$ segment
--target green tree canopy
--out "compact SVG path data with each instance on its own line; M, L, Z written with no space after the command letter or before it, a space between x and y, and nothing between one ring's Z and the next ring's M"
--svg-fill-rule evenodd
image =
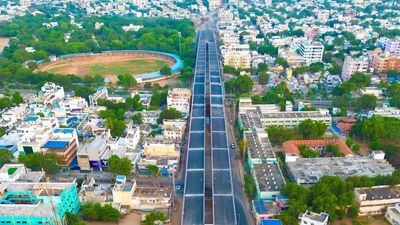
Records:
M172 72L170 67L168 66L163 66L160 70L161 75L168 76L172 75Z
M299 145L301 146L298 146L300 153L300 155L304 158L314 158L319 157L319 154L314 150L304 145Z
M146 215L145 220L141 223L144 225L154 225L156 221L165 222L167 220L167 216L161 212L157 211L153 211Z
M118 79L117 84L124 87L125 88L130 88L137 84L137 82L135 78L134 79L133 75L129 74L120 74L122 75L118 75Z
M327 125L324 122L320 121L314 121L310 119L307 119L299 124L298 128L299 132L304 139L317 139L322 137L327 129Z
M89 202L81 205L81 208L80 213L83 219L90 221L110 221L114 222L118 221L121 217L121 216L120 212L109 204L107 204L103 206L99 203L95 203Z
M128 176L131 174L132 166L132 162L126 157L121 158L116 155L112 155L109 159L108 161L110 173L111 171L115 176L117 175L121 175Z
M12 158L13 160L13 156L12 152L7 149L0 149L0 168L5 164L11 162Z
M374 95L365 94L360 97L355 99L353 103L354 108L356 112L360 112L374 110L376 106L377 100L376 96Z
M168 108L170 109L163 110L160 114L158 121L159 124L163 122L164 119L179 119L183 117L181 112L174 108Z
M26 164L24 165L34 171L39 171L43 169L46 173L55 173L59 171L58 160L61 160L60 159L56 154L52 153L40 154L42 153L34 153L30 154L23 154L19 155L18 161L21 163Z
M22 103L24 102L23 98L20 94L19 92L14 92L12 95L12 102L17 105Z

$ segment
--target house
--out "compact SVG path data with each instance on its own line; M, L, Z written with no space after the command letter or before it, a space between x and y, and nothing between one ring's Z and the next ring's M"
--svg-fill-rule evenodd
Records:
M393 207L400 202L400 184L395 186L376 186L365 188L355 188L354 192L355 194L355 199L360 206L359 216L377 215L381 215L385 212L381 210L387 207Z
M395 206L391 206L387 208L385 215L385 217L390 224L392 225L396 225L400 224L400 203L396 203Z
M315 213L310 211L306 211L305 213L299 216L300 221L301 219L300 225L328 225L329 215L326 213Z

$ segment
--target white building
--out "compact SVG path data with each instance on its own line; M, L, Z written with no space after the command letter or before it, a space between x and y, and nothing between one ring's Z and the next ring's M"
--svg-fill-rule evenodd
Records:
M65 94L64 89L63 87L55 84L55 83L48 82L43 85L39 94L39 97L43 98L44 103L47 104L51 104L56 103L65 98Z
M222 48L221 51L222 56L223 60L223 64L237 68L250 68L251 66L251 54L250 49L248 44L243 44L245 45L232 45L227 48Z
M327 213L315 213L310 211L306 211L303 215L299 216L300 221L301 219L300 225L326 225L328 224L329 216Z
M318 22L325 24L328 21L330 13L329 10L318 10L317 18Z
M395 54L400 54L400 38L398 37L394 39L391 39L383 37L384 38L382 38L378 40L378 44L380 44L383 48L385 52Z
M367 58L365 57L355 58L357 59L350 57L352 56L346 56L343 66L342 72L341 76L344 81L348 80L355 72L367 72L369 66L369 62Z
M125 144L128 149L130 149L135 150L140 140L140 128L141 127L137 126L130 125L127 130L127 134L125 137Z
M324 47L322 43L317 41L313 41L313 42L310 41L306 41L301 44L299 49L299 53L305 60L307 64L309 64L322 61L323 54L324 50Z
M173 88L169 90L167 98L167 105L168 109L172 108L176 109L184 114L188 114L190 109L191 91L189 88Z
M107 99L108 97L108 92L106 87L102 86L97 89L96 93L93 94L89 96L89 103L91 107L93 107L97 106L97 100L100 99Z
M395 206L388 207L386 211L385 216L388 222L393 225L397 225L400 224L400 203L396 203Z
M163 122L164 134L163 132L164 138L176 141L177 141L179 144L183 136L186 126L186 120L180 119L177 119L173 120L164 120Z

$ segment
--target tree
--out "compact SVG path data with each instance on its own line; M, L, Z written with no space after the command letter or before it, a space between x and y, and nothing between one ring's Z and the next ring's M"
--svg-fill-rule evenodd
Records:
M264 85L269 83L269 75L265 72L259 72L259 80L260 84L263 84Z
M240 69L235 69L237 68L228 65L224 65L223 69L223 73L233 74L238 75L240 74Z
M370 84L371 82L371 77L361 72L355 72L350 78L348 81L349 82L355 84L356 87L359 88L364 88Z
M112 155L109 159L108 161L110 173L111 171L115 176L117 175L121 175L128 176L131 174L132 166L132 162L126 157L120 158L120 157L116 155Z
M271 57L276 57L278 54L278 48L274 46L270 45L263 45L259 47L257 51L258 51L258 53L262 55L267 54L273 56Z
M135 85L137 84L137 82L136 80L132 75L128 74L120 74L122 75L118 75L118 80L117 84L124 87L125 88L130 88Z
M59 171L58 160L60 160L58 156L54 153L48 153L44 154L38 153L34 153L30 154L20 154L18 160L21 163L26 164L24 165L34 171L38 171L42 170L46 172L47 173L55 173Z
M86 225L86 223L80 220L76 214L68 213L66 213L66 217L67 223L69 225Z
M332 63L332 65L328 70L328 72L332 75L337 75L341 73L342 69L337 63Z
M295 131L293 129L287 128L283 126L278 126L274 125L266 128L266 130L268 134L268 136L272 145L280 145L285 141L293 139L295 135Z
M0 136L1 138L4 134L5 136L6 130L4 127L0 127Z
M13 160L13 156L12 152L7 149L0 149L0 168L5 164L11 162L12 158Z
M375 116L367 120L358 121L352 128L350 134L352 136L356 136L364 139L365 140L373 141L378 140L394 141L400 139L400 130L397 128L400 127L400 119L389 117L383 117Z
M163 66L160 70L161 75L166 76L171 76L172 74L171 68L168 66Z
M96 91L96 89L92 87L86 86L85 86L78 85L73 87L74 94L75 96L79 96L86 99L88 102L90 95L95 93Z
M110 132L113 137L120 137L125 133L126 125L124 121L123 120L113 119L107 119L106 121L106 125L109 130L110 128Z
M298 127L299 132L304 139L310 139L321 138L324 134L327 128L327 125L321 121L312 121L311 119L307 119L300 123Z
M239 91L241 93L250 93L252 89L253 85L253 82L250 76L246 75L241 75L243 76L238 76L235 81L235 86L237 87L237 91Z
M154 165L149 165L148 164L147 169L153 176L158 176L160 175L160 171L158 166Z
M229 80L225 82L225 88L226 88L228 92L237 93L238 95L246 93L250 93L254 84L253 81L250 76L246 75L241 75L233 79Z
M300 145L298 146L300 153L300 155L304 158L314 158L319 157L319 154L314 150L304 145Z
M353 104L354 107L356 112L363 112L367 111L374 110L376 106L377 100L376 96L372 95L365 94L358 98L356 98Z
M264 63L259 63L258 66L258 70L259 74L261 72L266 72L268 69L268 64Z
M181 112L174 108L170 108L161 112L158 120L156 121L160 124L166 119L179 119L183 117Z
M340 150L339 146L334 144L327 144L325 148L324 156L325 155L336 157L343 157L344 155Z
M19 92L14 92L12 95L12 102L17 105L18 105L24 102L23 98L20 94Z
M275 61L275 65L279 65L285 68L288 68L289 66L288 62L283 58L281 57L277 57Z
M161 212L157 211L153 211L146 215L145 220L141 223L144 225L154 225L156 221L166 222L165 221L167 220L167 216Z
M10 98L8 97L4 97L0 98L0 110L11 107L12 106L12 102Z
M313 73L319 72L324 70L324 64L321 62L318 62L310 64L309 69L310 72Z
M83 219L90 221L110 221L114 222L118 221L121 217L119 210L111 206L111 204L107 204L103 206L99 203L96 203L88 202L81 205L81 209L80 212Z
M143 119L143 115L141 113L138 113L134 114L131 118L133 122L133 123L141 125L141 123L142 125L144 121Z
M248 145L247 141L243 140L239 140L241 141L237 141L239 142L237 143L241 154L243 160L245 159L247 151Z

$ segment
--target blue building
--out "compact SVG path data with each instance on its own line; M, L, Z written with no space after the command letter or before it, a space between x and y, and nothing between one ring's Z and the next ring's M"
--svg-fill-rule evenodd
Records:
M80 207L75 181L71 183L4 183L0 185L0 225L44 225L66 225L66 213L78 214Z

